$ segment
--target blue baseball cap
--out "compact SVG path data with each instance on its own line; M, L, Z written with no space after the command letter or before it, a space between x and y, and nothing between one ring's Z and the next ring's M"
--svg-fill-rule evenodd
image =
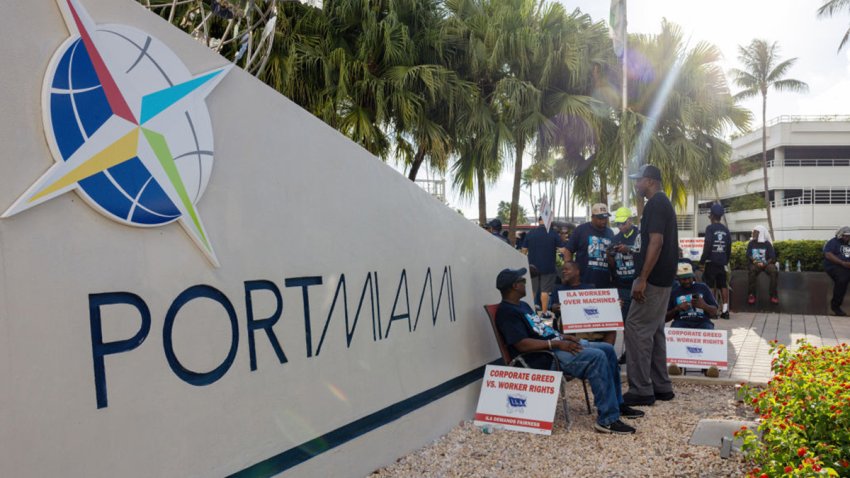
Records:
M724 212L724 207L720 204L713 204L710 208L710 213L715 216L720 217L724 215L725 211Z
M527 268L512 269L506 268L499 272L496 281L496 288L500 290L504 289L512 285L525 276L527 272Z

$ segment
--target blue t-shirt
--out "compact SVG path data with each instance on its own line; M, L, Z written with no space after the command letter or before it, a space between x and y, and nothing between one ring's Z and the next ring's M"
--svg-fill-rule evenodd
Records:
M625 289L630 289L636 276L636 271L635 258L632 252L625 253L615 252L614 257L615 265L613 277L613 285L618 288ZM633 227L624 234L621 232L615 235L612 241L612 245L624 244L630 248L634 246L636 239L640 235L638 227Z
M715 307L717 306L716 300L707 285L695 282L688 288L684 288L677 284L671 291L668 307L668 311L674 308L678 305L685 302L692 302L692 296L700 297L708 304ZM690 310L678 311L673 320L680 320L688 322L696 323L705 321L709 319L704 310L691 306Z
M528 260L530 265L534 265L538 270L540 274L549 274L556 273L556 259L555 255L558 248L563 248L564 244L561 239L559 234L551 227L548 233L543 225L527 233L523 247L528 249Z
M761 243L755 240L749 241L746 253L748 259L752 262L761 262L766 264L776 259L775 251L771 243L766 241Z
M553 329L544 323L529 305L522 301L518 304L502 301L497 309L495 321L497 327L508 346L511 358L515 358L519 354L514 345L524 339L528 338L544 340L556 339L561 336ZM531 368L548 368L551 364L551 357L543 354L532 354L524 357Z
M602 229L597 229L589 222L578 226L569 237L566 248L572 252L581 272L581 283L593 284L597 288L607 288L611 286L611 275L607 258L607 250L611 246L614 234L607 226Z
M842 261L845 262L850 262L850 244L847 244L841 241L837 238L831 238L825 245L823 251L825 253L830 252ZM825 259L823 263L825 270L832 270L839 266Z
M731 253L731 236L727 227L720 223L711 223L706 229L704 247L700 261L700 263L710 262L719 266L724 266L728 264Z

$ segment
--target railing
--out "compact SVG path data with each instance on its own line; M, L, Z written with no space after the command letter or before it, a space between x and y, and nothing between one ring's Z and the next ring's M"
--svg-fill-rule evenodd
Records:
M780 201L775 200L771 201L771 207L779 207L803 205L814 204L850 204L850 188L829 188L825 189L804 189L801 196L788 198L784 198Z
M442 202L446 204L445 185L445 180L443 179L436 180L424 179L418 179L414 182L427 192Z
M789 167L842 167L850 166L850 159L784 159L784 166ZM773 167L770 163L768 167Z
M767 127L782 123L818 122L835 122L850 121L850 115L782 115L769 120L766 124ZM761 128L756 128L752 131L756 131Z
M677 215L677 226L678 230L692 230L694 227L694 216L689 214L690 215Z

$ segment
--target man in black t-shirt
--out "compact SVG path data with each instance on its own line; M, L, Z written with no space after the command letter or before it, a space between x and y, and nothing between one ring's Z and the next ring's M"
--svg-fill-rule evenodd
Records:
M564 255L565 263L574 260L579 266L582 282L592 285L596 288L611 288L611 276L607 256L608 251L612 243L614 235L608 225L610 214L605 204L599 203L593 205L591 220L578 226L570 236L566 246L567 251Z
M640 223L640 235L635 246L637 275L632 286L632 302L624 330L629 390L624 396L624 402L628 405L652 405L657 400L671 400L675 397L666 367L666 341L664 329L667 303L676 273L678 254L678 239L676 215L671 202L661 190L661 172L656 166L645 165L629 178L636 179L635 188L639 195L647 200Z
M598 415L594 428L601 433L626 434L636 433L634 428L620 421L620 417L631 418L640 418L644 413L624 405L621 391L620 372L613 346L606 343L592 343L569 336L563 336L544 323L528 304L521 300L526 294L526 269L504 269L497 275L496 286L503 297L495 316L496 326L508 346L511 359L522 353L531 368L547 368L551 359L545 354L532 354L531 352L552 352L557 359L563 372L590 382Z
M700 264L705 264L703 275L703 282L710 288L719 288L721 293L722 311L719 317L729 320L729 291L727 283L727 277L726 266L731 256L731 234L727 227L720 222L724 212L723 206L719 204L712 204L709 215L711 223L706 229L704 241L704 248L700 260Z
M830 305L833 312L836 316L847 316L841 307L850 281L850 227L843 227L837 231L836 236L828 241L825 245L823 250L824 254L824 259L823 263L825 271L834 282L833 294Z

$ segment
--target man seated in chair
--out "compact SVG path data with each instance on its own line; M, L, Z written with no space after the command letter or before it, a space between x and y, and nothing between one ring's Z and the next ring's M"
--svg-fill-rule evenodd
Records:
M715 327L710 318L717 316L718 306L709 287L703 283L696 282L692 265L688 263L678 263L677 278L678 283L671 291L666 317L666 321L672 321L672 327L713 330ZM715 366L711 367L703 372L706 376L714 378L719 377L719 371ZM671 364L668 368L669 375L681 375L682 371L677 365Z
M558 360L562 371L567 374L590 382L598 415L594 428L601 433L628 434L636 433L634 428L620 421L620 417L637 418L644 416L643 412L623 405L619 367L613 346L606 343L592 343L572 337L562 336L544 323L529 305L520 300L526 296L526 268L516 269L504 269L497 275L496 286L503 297L496 313L496 326L507 344L512 359L521 354L552 351ZM547 354L532 354L523 357L530 368L550 369L551 356Z

